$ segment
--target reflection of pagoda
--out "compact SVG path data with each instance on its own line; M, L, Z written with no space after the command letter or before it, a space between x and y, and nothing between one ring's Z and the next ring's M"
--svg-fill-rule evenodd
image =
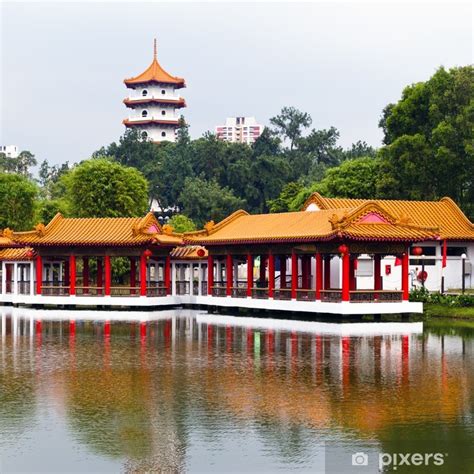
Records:
M175 141L175 132L178 126L179 118L178 109L186 106L185 100L178 95L176 90L185 87L184 79L172 76L161 67L157 60L157 47L155 38L154 43L154 57L150 66L138 76L124 80L125 86L131 90L129 97L124 100L125 105L131 110L129 118L122 121L127 128L133 128L139 130L142 136L156 142L163 141Z

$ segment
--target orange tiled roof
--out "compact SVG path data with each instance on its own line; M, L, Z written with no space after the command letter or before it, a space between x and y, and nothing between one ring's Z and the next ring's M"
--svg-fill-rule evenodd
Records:
M0 261L23 261L32 260L33 256L33 249L26 247L21 248L8 248L0 249Z
M378 204L382 208L391 214L397 216L405 216L412 223L420 226L433 227L439 227L439 235L441 239L456 240L474 240L474 224L470 222L461 210L452 199L445 197L438 201L417 201L395 200L372 200L340 198L327 198L322 196L318 193L313 193L304 204L303 211L307 209L310 204L315 204L322 210L338 209L342 208L349 209L353 209L370 202Z
M437 238L438 229L429 227L417 226L396 218L376 204L368 203L353 209L338 209L324 210L317 212L299 212L251 215L242 210L236 212L218 224L208 223L204 231L185 233L183 237L186 243L199 243L205 245L232 244L245 243L325 241L336 239L361 240L419 241ZM366 224L363 217L376 214L379 223L374 223L370 220Z
M13 238L15 242L36 246L64 246L68 245L87 246L109 245L118 246L128 246L149 244L176 245L181 243L181 238L166 229L162 228L152 213L148 213L145 217L131 218L64 218L61 214L57 214L46 227L39 223L33 231L14 233Z
M153 82L165 84L172 84L179 88L185 87L185 82L183 78L176 77L171 75L163 69L157 60L156 49L156 41L155 44L154 57L150 66L142 73L134 77L123 80L127 87L132 87L137 84L143 84Z
M172 250L170 254L171 257L176 259L191 260L199 260L207 258L209 252L204 247L200 246L191 245L187 246L177 247ZM202 255L197 254L201 250Z

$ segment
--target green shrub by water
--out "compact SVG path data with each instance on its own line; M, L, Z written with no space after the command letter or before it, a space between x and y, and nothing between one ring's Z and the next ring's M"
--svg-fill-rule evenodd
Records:
M428 303L447 306L456 307L474 307L474 295L470 295L466 294L462 295L451 295L443 294L439 292L430 292L425 288L421 287L415 289L410 292L410 301Z

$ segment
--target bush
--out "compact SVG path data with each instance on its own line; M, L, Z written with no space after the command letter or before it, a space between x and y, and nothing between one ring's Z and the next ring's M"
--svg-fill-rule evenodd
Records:
M422 288L417 288L411 291L410 296L410 301L420 302L441 305L456 307L469 307L474 306L474 295L448 295L437 292L430 293L426 288L420 287Z

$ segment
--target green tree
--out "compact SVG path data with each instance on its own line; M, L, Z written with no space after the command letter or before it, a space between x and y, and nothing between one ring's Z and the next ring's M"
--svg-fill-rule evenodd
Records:
M363 157L344 161L340 166L331 168L326 171L325 176L318 186L320 192L327 197L354 198L372 199L376 197L376 188L379 177L379 161L370 157Z
M339 132L335 127L331 127L328 129L317 130L313 129L309 135L300 139L298 149L307 154L311 157L311 163L318 164L323 164L331 166L337 165L342 160L343 152L341 148L337 146L337 142L340 136Z
M308 128L312 122L312 118L308 113L300 111L294 107L284 107L278 115L270 119L270 123L275 127L275 132L290 142L290 150L293 150L298 141L301 137L304 129Z
M291 209L294 200L302 190L303 188L302 184L298 182L290 182L285 185L282 190L280 194L277 198L268 201L268 205L270 213L287 212Z
M34 210L35 199L37 195L37 189L36 185L26 178L22 176L15 174L0 173L0 199L2 210L0 214L0 229L8 227L15 230L26 230L31 228L33 224Z
M378 194L388 198L415 199L438 199L445 195L452 197L469 215L474 216L474 66L466 66L447 70L440 67L428 81L414 84L405 88L401 98L397 104L389 104L384 110L379 125L383 129L385 146L379 151L381 162L381 179L378 185Z
M174 231L178 233L189 232L196 230L197 226L190 218L182 214L177 214L172 216L168 223L170 225L173 227Z
M78 217L123 217L142 216L147 212L148 204L148 183L141 173L134 168L123 166L104 158L99 158L91 160L84 161L61 179L66 189L66 195L72 215Z
M200 227L209 220L220 221L234 211L245 206L245 201L235 196L230 189L221 187L215 180L207 181L198 177L186 179L180 198L187 215Z
M31 178L30 168L37 165L37 161L34 155L26 150L19 153L18 157L12 158L7 157L4 153L0 153L0 172L5 172L18 174L23 176L27 178Z

